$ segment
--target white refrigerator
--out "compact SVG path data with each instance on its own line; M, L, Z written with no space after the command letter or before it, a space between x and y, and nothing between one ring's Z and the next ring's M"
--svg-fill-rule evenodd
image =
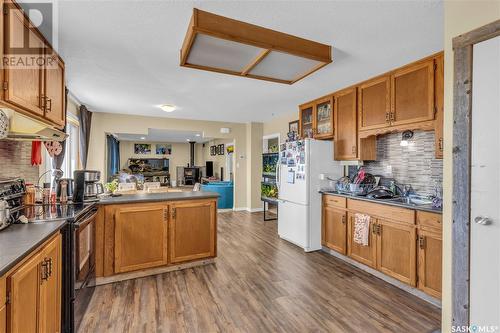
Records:
M280 146L280 157L278 162L277 179L277 184L279 192L278 199L279 214L278 219L278 233L280 237L302 248L307 252L321 250L321 195L319 191L326 180L320 178L326 177L337 179L344 175L343 168L338 161L333 161L333 142L306 139L298 141L288 142Z

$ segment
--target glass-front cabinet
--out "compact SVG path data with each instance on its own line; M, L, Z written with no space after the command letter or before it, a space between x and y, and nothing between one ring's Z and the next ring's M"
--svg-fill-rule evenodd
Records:
M333 101L332 97L328 97L317 101L315 105L315 126L314 137L318 139L329 139L333 137Z
M333 121L333 96L328 96L306 104L299 106L299 118L300 136L303 138L328 139L332 139L334 130Z
M303 105L300 107L299 122L300 136L303 138L312 138L314 134L314 128L313 124L314 116L314 104L306 104L308 105Z

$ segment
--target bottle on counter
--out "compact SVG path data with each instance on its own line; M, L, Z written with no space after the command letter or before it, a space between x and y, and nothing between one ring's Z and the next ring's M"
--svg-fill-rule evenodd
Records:
M66 204L68 200L67 193L67 188L68 184L66 180L61 180L60 183L60 195L59 200L61 204Z
M35 204L36 196L36 190L34 185L32 184L26 184L26 193L24 199L24 203L28 205L32 205Z
M46 205L50 205L51 193L50 183L44 183L42 191L42 204Z

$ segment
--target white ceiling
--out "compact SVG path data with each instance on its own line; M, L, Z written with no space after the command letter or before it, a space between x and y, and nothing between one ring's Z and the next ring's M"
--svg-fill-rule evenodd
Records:
M180 118L243 122L269 120L277 115L297 110L297 105L443 49L443 1L383 1L59 1L59 50L66 62L67 84L72 93L93 111ZM179 67L179 53L193 7L313 40L333 46L333 63L292 86ZM156 106L165 103L178 105L178 110L167 114Z
M187 143L187 142L191 141L199 143L203 143L208 142L212 138L204 137L202 132L192 131L170 130L166 130L149 128L147 135L136 134L126 133L115 133L116 138L121 141L133 141L138 142L142 141L149 142Z

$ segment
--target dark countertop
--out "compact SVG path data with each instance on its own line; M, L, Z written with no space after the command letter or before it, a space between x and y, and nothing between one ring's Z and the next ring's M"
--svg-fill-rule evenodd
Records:
M125 194L121 196L115 197L102 197L98 204L104 205L111 204L122 204L126 203L147 202L171 201L182 200L191 200L200 199L215 198L219 197L219 194L215 192L197 191L188 191L184 192L178 192L156 193Z
M52 221L40 223L16 224L11 225L0 232L0 276L3 275L29 254L63 227L67 223L66 219L56 219Z
M430 212L440 214L442 214L442 209L432 207L432 205L418 205L408 204L386 200L380 199L375 199L359 196L350 195L328 190L322 190L318 192L323 194L330 195L339 196L351 199L371 202L379 204L383 204L387 205L400 207L414 210Z

